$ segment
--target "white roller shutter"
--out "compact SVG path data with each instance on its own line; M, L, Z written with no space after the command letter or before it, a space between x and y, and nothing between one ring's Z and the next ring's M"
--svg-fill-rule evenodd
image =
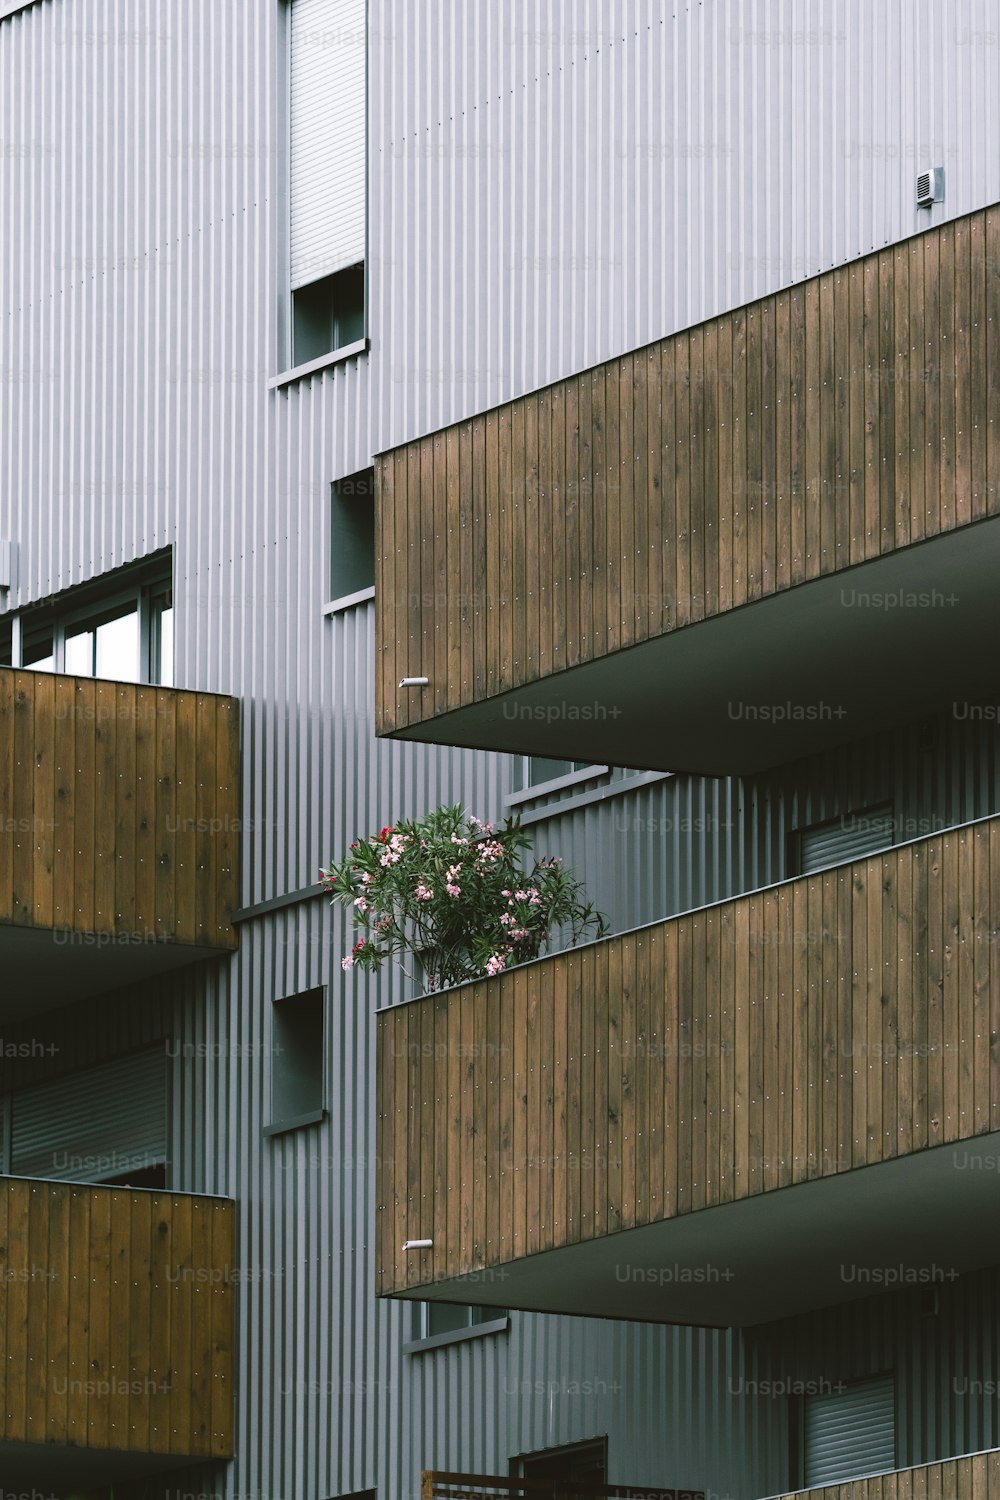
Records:
M812 1487L895 1469L894 1379L889 1375L850 1384L843 1391L806 1397L804 1418L805 1486Z
M167 1127L167 1056L162 1045L12 1093L10 1104L10 1175L90 1182L98 1182L166 1161Z
M848 815L842 818L800 830L798 835L799 873L804 875L830 866L849 862L889 847L893 844L893 810L889 804Z
M291 286L295 289L365 259L366 199L366 0L292 0L290 53L291 217Z

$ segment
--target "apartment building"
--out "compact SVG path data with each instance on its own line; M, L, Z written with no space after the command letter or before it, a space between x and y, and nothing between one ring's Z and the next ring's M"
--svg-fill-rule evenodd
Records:
M998 1121L996 530L1000 14L994 2L796 0L461 5L450 0L8 0L0 5L0 424L0 894L3 1283L0 1493L125 1500L324 1500L511 1492L510 1483L615 1484L744 1500L835 1484L854 1497L1000 1495L995 1177ZM564 856L611 919L612 937L432 999L401 978L343 972L350 930L316 885L319 868L372 828L456 800L488 818L519 810L542 851Z

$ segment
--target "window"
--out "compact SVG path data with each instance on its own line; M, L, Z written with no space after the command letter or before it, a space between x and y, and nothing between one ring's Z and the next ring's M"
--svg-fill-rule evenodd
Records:
M804 1397L802 1416L802 1478L807 1488L892 1470L896 1467L894 1381L891 1374L841 1385L835 1390Z
M169 556L127 568L109 577L79 587L24 610L10 620L7 654L10 664L38 671L49 671L128 682L173 683L173 616L171 586L171 561Z
M330 546L330 598L341 607L359 602L361 598L371 597L375 581L375 539L374 470L368 470L335 482L332 487Z
M884 804L864 810L845 813L841 817L793 831L792 864L793 872L803 875L834 865L846 863L891 846L893 842L894 824L892 804Z
M587 761L573 761L540 757L526 757L526 786L531 787L543 784L570 774L588 769L591 763Z
M471 1306L424 1302L415 1304L413 1311L413 1342L403 1347L406 1352L415 1352L419 1349L505 1330L508 1322L507 1309L488 1306Z
M365 279L363 263L332 274L293 292L293 366L309 363L363 340L365 335Z
M365 338L366 184L366 0L291 0L289 24L290 151L289 156L290 235L289 258L292 311L292 365L297 367L322 358Z
M611 768L586 761L574 761L558 758L523 756L517 758L514 773L514 789L507 799L509 803L524 802L575 783L606 775Z
M271 1046L271 1123L264 1129L267 1136L316 1122L323 1117L325 1062L324 1037L324 989L318 988L275 1002L272 1008Z

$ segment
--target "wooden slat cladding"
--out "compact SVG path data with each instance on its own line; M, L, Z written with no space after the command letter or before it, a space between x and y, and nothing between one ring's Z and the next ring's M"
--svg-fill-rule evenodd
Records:
M993 206L907 240L381 456L376 463L380 567L377 595L377 733L390 734L793 586L1000 512L1000 354L989 310L999 295L1000 207ZM426 693L397 687L401 677L429 677Z
M239 715L236 700L218 695L0 668L0 923L132 940L233 948L237 942L229 916L238 903L239 790Z
M1000 819L996 817L515 969L510 973L387 1010L379 1015L378 1288L382 1294L483 1271L549 1250L1000 1129L1000 1074L991 1038L1000 1034ZM400 1247L422 1237L434 1239L433 1263Z
M849 1480L836 1485L793 1492L795 1500L1000 1500L1000 1450L992 1450L869 1477ZM793 1500L793 1493L789 1492L775 1500Z
M0 1324L5 1342L0 1410L0 1464L3 1443L51 1444L110 1451L221 1459L233 1454L234 1212L227 1199L10 1178L0 1185Z

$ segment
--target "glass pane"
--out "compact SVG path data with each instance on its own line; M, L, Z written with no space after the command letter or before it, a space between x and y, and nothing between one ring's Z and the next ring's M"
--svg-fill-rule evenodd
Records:
M65 637L65 671L71 675L94 676L94 635L93 630L87 629Z
M528 784L532 787L568 774L574 768L574 763L567 760L538 757L530 757Z
M23 666L38 671L55 671L54 647L50 636L30 642L24 641L22 655Z
M174 655L173 610L170 605L159 610L157 635L158 661L154 662L154 678L160 684L166 686L174 686Z
M138 614L134 610L128 614L98 626L96 632L96 676L122 681L135 682L139 680L139 639Z
M487 1323L507 1317L507 1310L498 1307L486 1306L478 1306L473 1311L473 1323Z
M438 1303L427 1303L427 1336L431 1336L460 1330L468 1327L470 1323L471 1308L464 1306L455 1306Z

